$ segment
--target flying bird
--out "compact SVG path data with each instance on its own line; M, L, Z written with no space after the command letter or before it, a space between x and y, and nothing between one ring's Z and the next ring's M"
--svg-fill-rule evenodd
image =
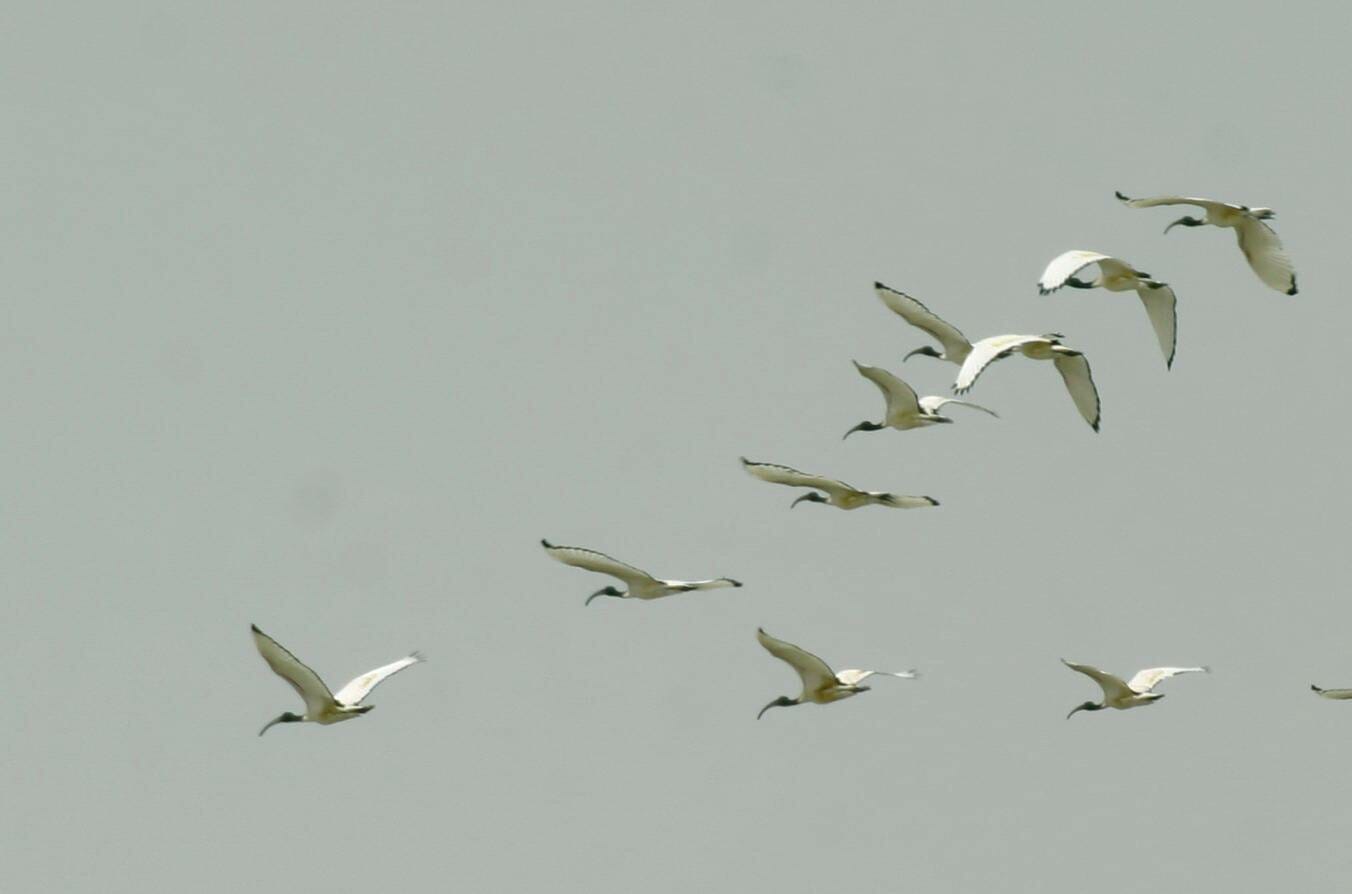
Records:
M825 493L811 492L795 499L791 504L791 508L804 501L824 503L846 510L851 510L868 505L877 505L905 509L939 506L938 501L929 496L910 496L879 492L863 491L843 482L821 476L807 474L786 466L752 461L741 456L742 467L750 474L767 482L795 487L814 488Z
M917 671L891 672L851 669L835 672L820 658L796 646L768 635L761 627L757 629L757 638L761 645L775 657L789 664L802 679L802 691L798 697L782 696L767 704L757 715L758 720L771 707L800 705L808 702L826 704L850 697L871 688L859 684L864 680L875 675L891 676L904 679L915 679L918 675Z
M987 408L965 401L936 396L919 397L909 385L888 371L877 367L865 366L853 361L859 374L874 383L882 393L886 402L885 416L882 422L863 421L847 431L844 438L857 431L875 431L889 427L904 431L954 421L938 412L944 405L953 404L983 411L993 416L998 415Z
M1052 360L1077 408L1096 433L1100 426L1100 401L1087 358L1080 352L1062 345L1060 333L1043 335L1007 335L995 336L978 341L962 365L953 387L956 393L963 394L970 390L986 367L993 362L1007 357L1017 352L1028 358L1039 360Z
M908 295L875 281L875 290L881 302L911 325L924 331L938 341L943 349L942 353L929 345L911 351L903 357L903 361L917 354L936 358L961 365L971 351L972 345L958 329L931 312L923 303Z
M305 713L301 715L285 712L264 726L258 736L277 723L312 722L327 725L357 717L371 711L374 706L360 704L378 684L390 676L424 659L420 652L414 652L405 657L356 677L334 695L315 672L255 625L251 625L252 634L258 651L271 669L289 683L305 703Z
M688 581L658 579L644 571L599 552L584 548L554 545L542 538L541 544L551 557L564 564L615 577L624 583L627 589L622 591L612 586L605 587L591 594L583 604L588 606L592 600L603 595L619 598L654 599L681 592L743 586L741 582L730 578Z
M1312 684L1310 689L1322 697L1334 700L1345 700L1352 699L1352 689L1324 689Z
M1175 226L1195 227L1209 225L1235 229L1238 244L1254 273L1269 287L1289 295L1297 294L1296 278L1293 265L1276 233L1265 221L1275 218L1275 212L1271 208L1259 207L1254 208L1201 198L1170 196L1136 199L1130 198L1117 191L1115 196L1128 207L1139 208L1167 205L1193 205L1205 210L1205 220L1185 215L1165 228L1165 234Z
M1135 291L1142 301L1166 361L1166 366L1170 369L1174 358L1176 342L1176 295L1168 284L1150 278L1150 274L1138 271L1126 262L1114 257L1091 251L1073 250L1059 255L1048 264L1038 283L1040 294L1047 295L1065 286L1082 289L1102 288L1111 292ZM1098 265L1098 275L1090 280L1078 279L1075 274L1092 265Z
M1088 701L1076 707L1067 715L1067 719L1080 710L1095 711L1110 707L1123 710L1153 703L1163 698L1165 694L1153 692L1154 687L1162 681L1178 674L1196 672L1209 673L1210 669L1204 666L1190 667L1161 667L1141 670L1127 682L1118 677L1088 665L1074 663L1061 659L1066 666L1089 677L1099 684L1104 694L1103 702Z

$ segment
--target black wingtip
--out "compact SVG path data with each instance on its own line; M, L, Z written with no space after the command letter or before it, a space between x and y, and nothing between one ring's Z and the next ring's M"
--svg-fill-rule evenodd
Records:
M554 545L550 543L547 539L542 538L540 542L544 548L554 548Z
M737 580L729 578L725 578L736 588L739 588L743 586L743 583Z
M251 623L251 628L252 632L257 633L262 633L261 629L255 624Z
M1114 193L1115 197L1121 201L1130 201L1129 197L1125 195L1120 191L1115 190Z
M1292 279L1292 283L1290 289L1286 291L1286 295L1292 296L1296 295L1298 291L1296 280L1295 276L1293 274Z
M874 281L874 289L886 289L889 287L878 281Z
M1322 689L1314 684L1310 684L1310 689L1317 693L1324 691Z
M940 503L937 499L927 496L924 498L929 501L929 502L932 507L936 507L940 505Z

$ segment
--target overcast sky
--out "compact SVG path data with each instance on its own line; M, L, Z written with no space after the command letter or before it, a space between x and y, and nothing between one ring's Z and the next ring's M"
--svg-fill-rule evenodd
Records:
M15 892L466 891L611 892L1210 892L1331 890L1349 870L1351 705L1315 699L1307 685L1352 685L1346 532L1346 271L1351 13L1337 4L942 5L778 0L772 3L184 3L13 7L0 38L0 98L12 124L0 145L4 289L0 327L0 587L6 609L0 887ZM929 341L876 301L874 279L910 292L972 336L1056 330L1089 356L1103 400L1102 433L1083 424L1052 366L1015 358L989 370L971 394L1002 418L956 409L951 427L839 436L883 407L850 360L891 368L924 394L945 394L957 367L903 354ZM1274 208L1302 288L1293 299L1262 286L1224 231L1164 228L1179 209L1124 210L1112 193L1184 193ZM258 728L299 701L254 652L250 622L275 636L334 685L418 647L430 658L379 689L360 722ZM1179 302L1178 360L1169 372L1135 296L1071 290L1040 298L1034 283L1048 259L1075 247L1117 254L1174 286ZM920 668L844 703L755 713L799 681L754 641L758 624L840 667ZM735 576L745 587L647 602L583 599L608 581L549 561L538 538L601 549L665 577ZM838 512L744 475L739 454L942 501L935 510ZM1126 675L1153 664L1211 664L1215 673L1168 680L1164 702L1140 711L1063 715L1099 690L1057 662L1061 655Z

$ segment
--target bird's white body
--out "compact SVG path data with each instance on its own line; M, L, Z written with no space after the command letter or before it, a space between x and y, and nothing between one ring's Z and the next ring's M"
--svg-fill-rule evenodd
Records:
M567 565L615 577L625 584L626 590L622 593L609 593L603 590L592 596L603 594L625 598L648 600L664 597L675 593L743 586L740 582L729 578L698 580L673 580L659 579L633 566L596 551L584 548L554 545L542 539L542 546L551 557Z
M1169 225L1164 232L1176 225L1193 226L1208 225L1235 230L1239 247L1255 274L1269 287L1289 295L1294 295L1298 292L1294 267L1275 231L1264 222L1276 216L1270 208L1245 206L1197 197L1168 196L1134 199L1117 192L1116 197L1129 207L1138 208L1172 205L1191 205L1204 209L1205 220L1185 217Z
M1048 264L1038 282L1040 293L1046 295L1068 285L1080 288L1099 288L1113 292L1134 291L1143 303L1168 367L1172 365L1176 343L1176 297L1171 287L1135 270L1131 265L1115 257L1092 251L1072 250L1059 255ZM1084 282L1074 276L1085 268L1094 265L1098 267L1098 277Z
M1311 689L1323 698L1334 700L1347 700L1352 699L1352 689L1343 688L1341 689L1327 689L1321 688L1312 684Z
M970 390L986 367L995 361L1019 353L1031 359L1053 361L1065 384L1066 388L1085 421L1097 432L1100 425L1100 401L1088 362L1082 353L1062 345L1057 335L1002 335L983 339L975 343L971 352L963 363L953 387L956 393L963 394Z
M1204 666L1184 667L1160 667L1141 670L1128 681L1088 665L1074 663L1061 659L1066 666L1093 679L1102 689L1103 701L1094 707L1091 702L1076 708L1071 714L1083 709L1092 710L1111 708L1122 710L1138 707L1162 699L1164 694L1152 691L1162 681L1178 674L1199 672L1208 674L1210 669Z
M868 691L869 687L860 685L863 680L875 675L890 676L905 679L915 679L918 675L916 671L890 672L855 669L847 669L835 672L820 658L799 647L768 635L761 627L757 629L757 639L770 654L789 664L799 676L802 684L801 693L795 698L785 697L769 704L761 713L773 706L810 703L827 704L854 696L860 692Z
M251 629L256 647L271 669L289 683L302 699L306 708L305 713L299 716L286 714L264 727L259 736L275 722L310 722L327 725L350 719L368 712L375 706L360 704L378 684L390 676L424 659L420 653L414 652L396 661L369 671L353 679L334 694L316 673L254 624Z
M956 364L962 364L972 349L972 343L954 326L936 315L917 299L875 281L875 292L884 305L912 325L931 335L943 348L942 352L935 352L928 347L910 353L922 353Z
M812 488L822 492L825 496L811 494L798 499L825 503L848 511L870 505L877 505L892 508L926 508L938 505L938 501L928 496L911 496L861 490L837 480L801 472L793 468L781 465L751 461L742 456L743 468L751 475L767 482L794 487Z
M881 424L863 423L845 435L858 430L874 430L878 428L888 427L903 431L951 422L950 418L940 414L938 410L949 404L968 407L996 416L995 412L974 403L938 396L919 397L907 383L886 370L876 367L862 365L854 360L854 365L861 376L874 383L883 394L886 404L885 416Z

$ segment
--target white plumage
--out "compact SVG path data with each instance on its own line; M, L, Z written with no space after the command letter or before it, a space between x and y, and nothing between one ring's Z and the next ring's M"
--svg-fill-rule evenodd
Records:
M674 593L742 586L742 582L726 577L702 580L671 580L659 579L633 566L596 551L578 547L558 546L542 539L541 544L552 558L567 565L615 577L627 586L624 592L608 586L590 595L584 605L601 595L648 600L664 597Z
M801 694L796 697L783 696L767 704L757 715L758 720L770 707L795 705L807 703L826 704L853 696L871 687L858 685L870 676L881 675L914 680L918 675L917 671L890 672L855 669L846 669L836 673L821 659L800 647L775 638L758 627L757 638L761 645L774 656L790 665L800 677L802 684Z
M1077 288L1101 288L1111 292L1133 291L1137 293L1145 308L1168 367L1172 366L1176 344L1176 295L1168 284L1153 279L1118 258L1092 251L1072 250L1059 255L1048 264L1038 283L1041 294L1049 294L1067 285ZM1093 280L1081 280L1074 275L1090 265L1097 265L1099 272Z
M1087 702L1076 707L1067 715L1067 719L1080 710L1094 711L1109 708L1123 710L1152 703L1164 697L1162 693L1153 693L1154 687L1164 680L1179 674L1196 672L1209 673L1210 669L1204 666L1184 667L1160 667L1141 670L1128 681L1088 665L1074 663L1061 659L1066 666L1089 677L1098 683L1103 692L1103 702Z
M1311 684L1311 690L1324 698L1335 700L1345 700L1352 699L1352 689L1325 689Z
M403 658L367 672L350 681L334 695L315 672L255 625L251 625L252 635L257 649L271 669L289 683L302 699L306 708L304 716L286 712L264 726L260 732L260 736L274 724L286 722L313 722L326 725L349 719L371 711L374 706L360 704L378 684L390 676L424 659L420 653L414 652Z
M904 293L875 282L875 292L884 305L900 316L908 323L926 332L938 341L943 348L942 353L929 346L916 349L908 353L903 360L917 353L961 365L971 350L973 345L957 328L936 315L918 300Z
M919 397L909 385L891 373L881 368L862 365L854 361L855 366L860 375L874 383L883 394L886 404L884 420L879 423L864 421L847 431L844 438L857 431L874 431L889 427L904 431L954 421L938 412L944 405L953 404L980 410L993 416L998 415L987 408L969 402L938 396Z
M802 472L787 466L753 461L740 457L743 468L750 474L764 481L794 487L812 488L824 492L825 496L814 491L794 500L791 508L803 501L826 503L841 509L851 510L868 505L877 505L895 508L926 508L939 505L938 501L929 496L910 496L879 492L863 491L841 481Z
M1181 204L1197 206L1205 211L1205 220L1185 215L1165 228L1166 233L1175 226L1193 227L1211 225L1235 230L1239 247L1254 272L1268 287L1289 295L1297 294L1296 278L1293 265L1275 231L1264 222L1275 218L1275 212L1269 208L1244 206L1202 198L1170 196L1134 199L1116 191L1115 196L1129 207L1138 208Z
M1065 384L1066 388L1085 421L1097 432L1100 426L1100 401L1087 358L1080 352L1061 345L1059 333L1042 335L1002 335L983 339L975 343L971 352L963 363L953 387L956 393L963 394L970 390L986 367L995 361L1008 357L1017 352L1032 359L1053 361Z

